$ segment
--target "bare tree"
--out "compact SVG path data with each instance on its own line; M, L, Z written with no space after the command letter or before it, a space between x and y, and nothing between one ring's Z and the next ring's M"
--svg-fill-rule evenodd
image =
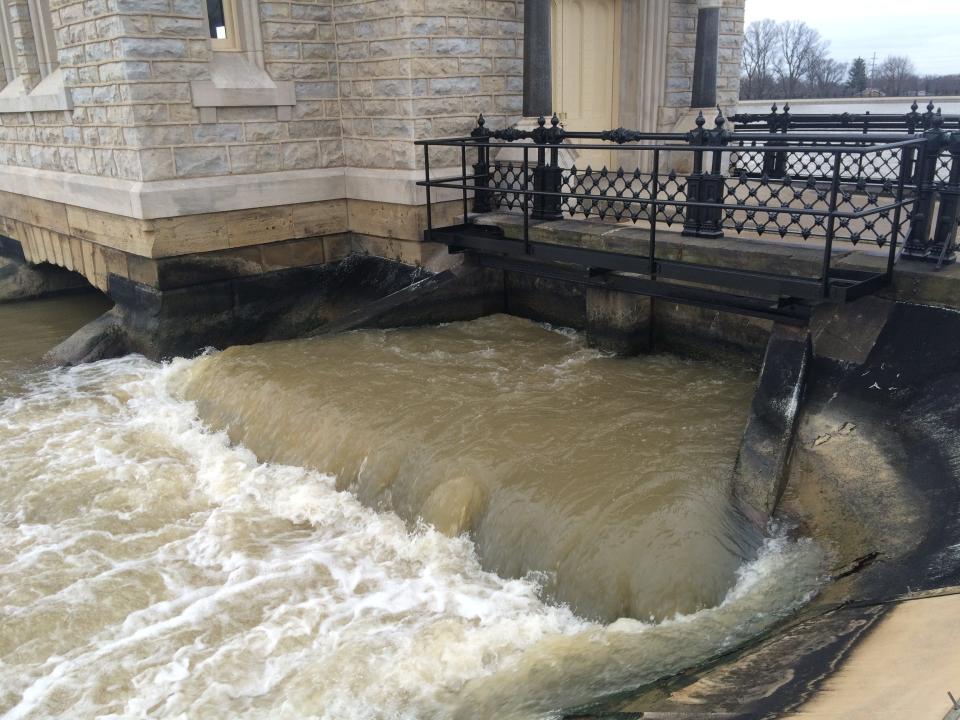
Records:
M778 25L772 18L750 23L745 32L743 48L743 70L742 93L745 99L750 99L764 97L772 84L773 69L778 60Z
M914 89L917 82L914 66L910 59L904 56L888 56L878 68L875 82L887 96L900 96Z
M960 95L960 75L928 76L921 79L915 73L912 62L907 57L889 56L868 81L866 61L858 56L849 66L830 57L829 43L822 39L817 31L798 21L777 22L767 19L749 24L745 32L742 61L741 94L742 99L765 99L856 96L870 86L882 90L889 95L908 95L918 92L930 95Z
M777 71L784 94L788 97L795 97L802 80L809 70L812 59L824 51L824 44L818 32L801 21L786 21L778 25L778 33L780 61Z
M819 98L840 97L846 89L845 84L847 73L847 65L837 61L827 55L825 45L820 51L815 53L810 61L807 73L808 95Z
M951 75L933 76L931 75L925 76L919 84L919 88L925 91L927 95L960 95L960 74L955 74Z

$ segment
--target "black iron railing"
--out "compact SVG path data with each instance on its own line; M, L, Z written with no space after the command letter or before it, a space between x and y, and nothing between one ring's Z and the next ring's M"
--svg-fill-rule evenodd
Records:
M954 248L958 222L957 211L957 145L960 140L960 115L945 115L930 101L922 114L915 100L908 113L902 114L843 113L827 114L792 114L788 103L780 113L776 103L769 114L736 114L730 118L742 130L762 128L773 134L782 135L781 141L792 133L819 133L826 139L838 133L856 132L862 134L864 144L870 144L878 133L901 133L909 137L924 137L926 152L906 158L908 181L917 189L917 206L910 218L910 230L904 250L904 258L934 259L940 264L954 261ZM814 177L828 179L830 170L822 157L807 153L800 147L794 151L771 152L758 146L756 141L746 142L740 140L733 143L743 151L730 153L730 175L746 174L751 177ZM902 168L896 153L882 151L869 155L860 155L855 163L847 161L842 170L846 179L876 186L895 182Z
M529 222L574 217L594 218L608 222L642 224L648 228L648 247L639 250L649 259L649 276L655 280L660 263L656 257L657 226L681 226L683 235L710 238L728 236L795 237L820 241L823 247L821 271L815 279L823 298L832 296L832 282L840 277L831 266L835 243L871 243L887 251L885 279L889 280L900 249L906 257L936 260L940 264L954 261L960 193L960 121L932 112L918 114L915 107L905 116L804 116L773 112L771 116L734 116L742 124L733 132L720 110L710 129L701 113L694 130L687 133L644 133L621 128L602 132L573 132L561 127L555 115L548 126L542 117L535 129L488 129L482 116L471 136L422 141L429 224L432 233L431 190L459 190L464 217L504 209L522 212L524 247L529 247ZM605 150L618 160L598 169L559 162L567 147L577 152ZM445 168L460 164L460 173L436 178L429 169L439 161Z

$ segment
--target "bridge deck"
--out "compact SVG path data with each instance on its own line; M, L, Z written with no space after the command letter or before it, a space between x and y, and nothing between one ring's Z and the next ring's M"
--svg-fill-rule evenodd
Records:
M452 251L475 253L485 265L654 296L736 313L804 323L814 306L824 301L819 275L823 256L823 244L813 241L687 237L665 228L656 230L656 277L651 277L648 253L649 229L641 226L577 219L529 222L528 243L524 244L523 217L521 213L495 212L470 217L471 224L434 229L429 239L447 244ZM873 292L903 300L960 308L960 266L954 265L937 270L931 263L899 262L890 285L886 285L886 250L864 243L857 247L847 244L835 246L831 256L831 281L828 301L843 303Z

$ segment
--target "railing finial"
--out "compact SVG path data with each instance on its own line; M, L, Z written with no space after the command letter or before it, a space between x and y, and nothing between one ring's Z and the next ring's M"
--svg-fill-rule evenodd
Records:
M721 108L718 103L717 108L718 113L715 119L715 125L718 131L722 128L725 123L725 118L723 112Z
M485 127L486 121L484 116L481 112L477 119L477 125L471 132L471 137L478 138L486 138L491 135L491 131Z
M922 120L922 115L918 112L919 106L917 101L915 98L910 107L910 112L905 115L905 120L908 132L912 135L915 133Z
M702 128L705 124L705 118L703 114L702 110L699 112L695 122L698 128Z
M547 139L549 143L557 145L561 143L566 133L560 125L560 120L557 114L555 112L551 118L551 128L546 133Z

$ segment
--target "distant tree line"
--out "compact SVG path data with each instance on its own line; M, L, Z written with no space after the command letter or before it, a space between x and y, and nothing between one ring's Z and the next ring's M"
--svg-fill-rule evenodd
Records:
M871 96L960 95L960 74L919 76L909 58L891 55L870 68L862 57L855 58L849 64L837 61L829 54L829 42L823 39L817 31L801 21L776 21L767 19L751 23L745 31L740 97L745 99L823 98Z

